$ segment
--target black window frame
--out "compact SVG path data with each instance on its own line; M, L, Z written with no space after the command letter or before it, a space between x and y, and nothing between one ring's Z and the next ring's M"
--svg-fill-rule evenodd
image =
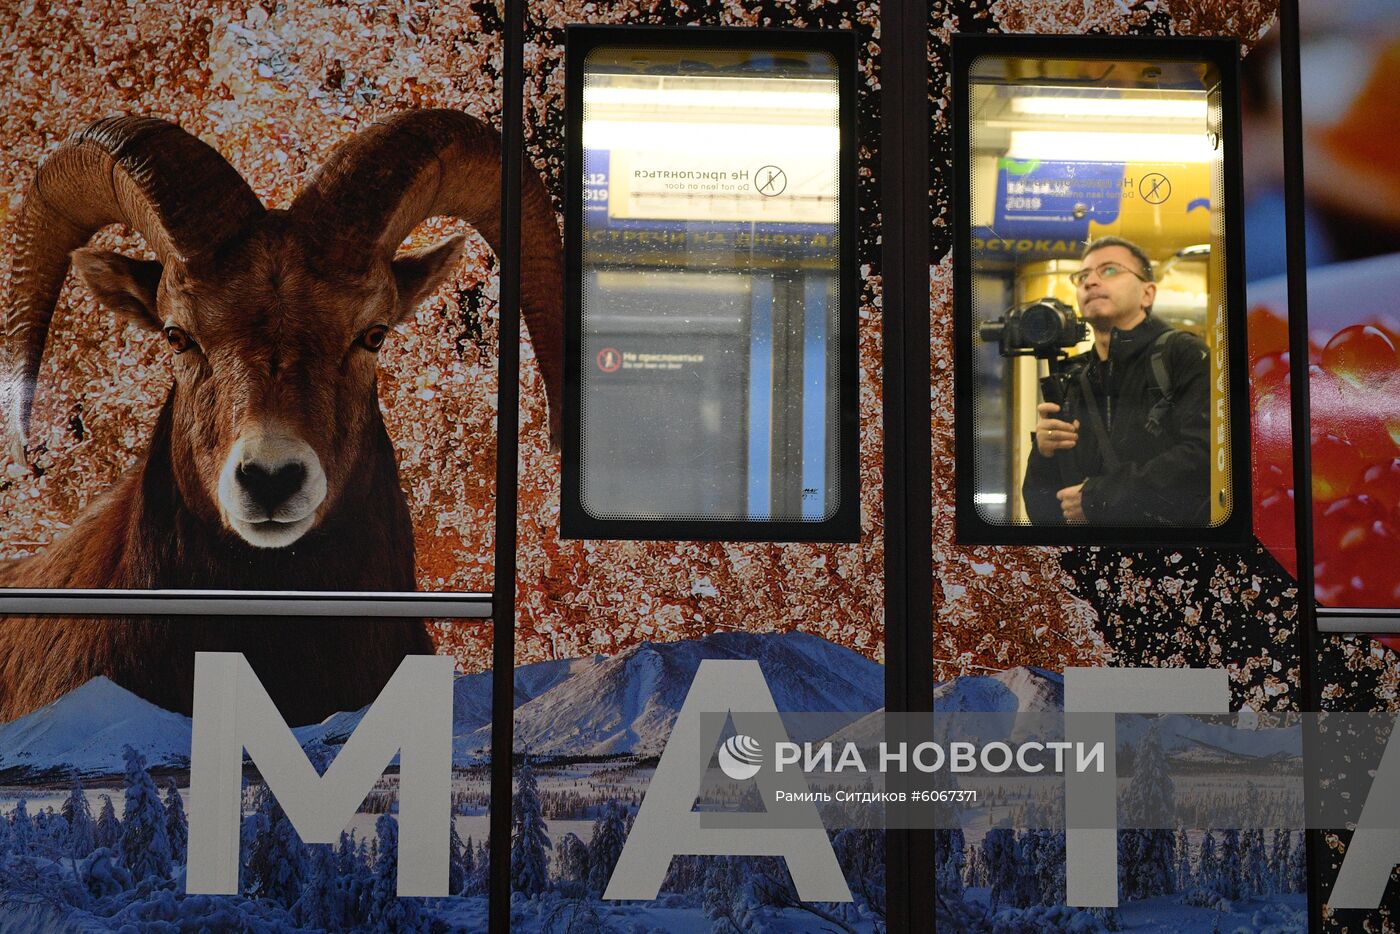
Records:
M564 397L561 466L560 539L803 542L858 542L860 533L859 478L859 378L857 331L861 281L855 262L858 226L856 94L857 44L854 30L739 29L719 27L680 27L571 25L566 27L565 134L565 266ZM837 63L840 148L838 160L838 227L841 237L838 256L837 419L829 428L837 433L836 510L824 520L754 519L599 518L583 508L581 494L582 406L583 195L584 157L582 139L584 65L590 52L599 47L692 50L792 50L830 54Z
M1241 43L1231 38L1112 36L1056 36L1008 34L954 34L951 43L953 110L954 223L953 261L954 291L954 417L956 473L955 539L958 544L1184 546L1243 547L1252 546L1251 442L1244 274L1242 147L1239 61ZM1221 127L1224 137L1222 220L1224 227L1228 396L1231 409L1229 435L1232 512L1224 522L1212 527L1166 527L1091 525L1042 526L992 523L982 518L975 505L975 341L972 300L974 258L972 254L970 68L980 57L1205 62L1217 67L1221 82Z

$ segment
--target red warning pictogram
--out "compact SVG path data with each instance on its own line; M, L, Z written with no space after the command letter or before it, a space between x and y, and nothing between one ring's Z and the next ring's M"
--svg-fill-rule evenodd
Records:
M622 354L616 349L609 347L601 349L597 356L597 363L599 370L605 373L611 373L616 372L621 369L622 363Z

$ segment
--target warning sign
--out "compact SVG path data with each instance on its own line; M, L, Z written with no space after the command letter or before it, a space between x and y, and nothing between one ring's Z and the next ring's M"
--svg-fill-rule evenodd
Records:
M622 368L623 354L615 348L608 347L600 350L597 356L597 364L600 371L604 373L614 373Z
M657 151L613 149L608 153L610 172L606 205L610 219L640 219L715 222L755 222L831 224L836 220L837 191L836 152L790 151L763 153L764 158L740 150L734 153Z
M1143 200L1150 204L1162 204L1171 197L1171 183L1165 174L1154 172L1144 176L1138 187Z

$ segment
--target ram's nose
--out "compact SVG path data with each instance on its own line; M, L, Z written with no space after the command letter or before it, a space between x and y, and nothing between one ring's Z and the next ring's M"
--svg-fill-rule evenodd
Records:
M221 508L230 528L251 545L266 548L284 547L295 541L316 523L316 511L326 496L326 478L318 457L309 444L288 432L264 429L245 432L232 447L221 474L218 494Z
M307 475L307 470L303 463L294 462L281 465L265 466L255 462L240 464L235 470L235 478L245 494L272 518L280 507L303 488Z

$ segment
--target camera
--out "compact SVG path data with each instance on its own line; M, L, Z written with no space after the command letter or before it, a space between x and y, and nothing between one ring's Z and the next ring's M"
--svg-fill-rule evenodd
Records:
M1088 337L1088 326L1070 306L1052 297L1045 297L1023 306L1011 308L1002 318L982 324L979 329L980 338L985 342L997 342L1002 357L1029 356L1052 360L1064 355L1065 349L1073 347Z
M1003 317L980 325L979 336L983 342L997 342L1001 357L1033 356L1049 363L1049 374L1040 379L1043 400L1060 406L1059 419L1072 420L1075 415L1068 402L1069 374L1066 370L1067 351L1088 338L1088 326L1073 308L1057 299L1047 296L1028 304L1010 309Z

